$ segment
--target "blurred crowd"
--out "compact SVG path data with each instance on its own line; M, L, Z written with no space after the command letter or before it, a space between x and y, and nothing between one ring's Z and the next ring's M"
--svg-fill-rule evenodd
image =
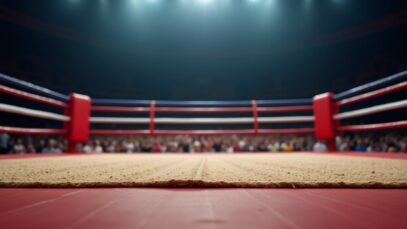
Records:
M257 135L259 136L239 135L199 136L178 135L176 136L137 136L115 137L93 137L88 143L76 145L78 152L91 153L107 153L120 152L124 153L143 152L159 152L163 153L168 152L192 153L213 152L225 152L229 153L240 152L291 152L306 151L323 152L327 151L327 147L325 143L314 139L313 135ZM407 152L407 135L397 132L389 132L381 134L351 134L338 136L336 140L338 151L379 152ZM63 138L51 137L45 138L37 136L11 136L4 133L0 135L0 147L1 153L17 154L34 153L59 153L67 151L67 143Z
M405 129L400 131L393 131L378 133L371 133L349 134L345 134L337 137L336 141L337 151L346 151L369 152L382 152L397 153L395 152L407 153L407 133Z
M84 145L81 149L85 152L125 152L129 153L134 152L177 152L190 153L213 152L226 152L230 153L237 152L263 152L268 151L272 152L283 151L313 151L314 141L311 136L244 136L232 135L210 136L194 136L180 135L178 136L157 136L153 137L149 136L116 138L96 138L88 144Z

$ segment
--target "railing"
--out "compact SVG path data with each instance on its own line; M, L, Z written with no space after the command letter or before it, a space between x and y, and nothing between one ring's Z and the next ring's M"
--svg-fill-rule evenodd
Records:
M407 107L407 99L344 112L340 112L341 108L345 106L399 91L407 89L407 71L399 73L337 94L326 93L310 98L275 100L213 101L187 101L98 99L73 93L68 96L0 73L0 93L6 94L62 109L60 114L21 107L8 104L0 103L0 111L21 115L62 122L64 127L60 129L49 129L0 126L0 132L4 132L16 134L64 134L70 143L70 151L73 152L74 146L77 142L86 142L90 135L150 135L197 134L201 135L210 134L293 134L314 133L317 139L328 141L330 150L335 150L334 139L337 134L343 131L365 131L407 127L407 120L397 120L393 122L358 125L341 125L341 120L354 118ZM187 125L192 127L197 125L222 126L241 124L250 124L252 128L234 130L217 128L210 130L194 129L182 130L174 128L169 130L156 128L162 124L169 124L174 126ZM90 129L90 123L99 124L136 124L147 125L149 129ZM311 123L314 127L288 128L262 128L263 124L271 123ZM222 117L195 117L191 118L173 117L163 117L158 114L185 114L187 113L196 115L203 114L222 114ZM99 116L101 112L118 114L123 113L144 113L145 117ZM311 113L308 115L280 115L289 112L302 112ZM238 117L226 117L234 113L244 116ZM268 116L271 114L279 114L279 116Z

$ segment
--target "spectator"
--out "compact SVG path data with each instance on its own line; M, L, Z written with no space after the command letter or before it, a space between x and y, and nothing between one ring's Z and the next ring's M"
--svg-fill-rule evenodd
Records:
M319 141L318 141L314 144L313 149L313 151L316 152L325 152L327 151L327 147L323 142Z
M321 142L315 142L313 135L256 135L250 136L228 135L206 136L189 136L182 135L178 136L140 136L118 137L93 137L89 143L82 146L77 143L78 151L89 152L124 152L128 153L139 152L183 152L187 153L198 152L256 152L260 151L267 152L276 152L281 151L285 152L302 151L317 151L322 152L327 151L326 145ZM389 131L378 133L368 133L346 134L336 137L336 143L339 151L380 152L406 152L407 144L407 136L403 130ZM51 138L47 143L44 139L36 137L27 137L21 138L2 134L0 140L0 145L3 151L10 153L28 153L32 152L57 153L66 150L67 143L63 139Z
M88 153L92 152L92 148L90 144L85 144L83 147L83 152Z
M31 154L32 153L36 153L36 150L33 144L31 144L31 143L27 145L27 153Z
M35 149L36 152L39 153L43 152L43 150L46 146L45 141L44 139L41 139L37 145Z
M42 153L61 153L61 150L57 144L56 140L51 138L51 139L48 140L48 142L47 146L43 149Z
M5 154L9 151L9 147L10 135L6 133L1 133L0 136L0 154Z
M134 143L131 141L130 141L125 144L125 148L127 153L131 153L134 152Z
M367 146L363 140L364 139L359 138L357 141L357 144L354 150L355 151L362 152L366 152L368 147Z
M93 152L98 153L102 153L103 151L103 149L101 145L99 140L95 140L93 143L92 150Z
M13 153L16 154L22 154L26 153L26 148L23 144L23 142L21 138L17 139L17 140L13 147Z
M106 151L109 152L117 152L117 147L116 149L117 142L113 140L111 141L110 141L107 147Z
M215 152L220 152L221 150L222 143L220 139L216 139L213 145L213 148Z
M293 147L292 144L285 141L284 140L281 144L280 149L281 147L282 151L287 152L291 152L293 151Z

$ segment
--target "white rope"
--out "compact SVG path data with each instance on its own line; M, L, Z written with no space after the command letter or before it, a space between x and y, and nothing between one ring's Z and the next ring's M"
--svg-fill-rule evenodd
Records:
M0 111L28 116L46 119L66 122L70 120L70 117L63 115L56 114L51 112L42 111L26 108L21 107L17 106L0 103Z
M314 120L314 116L288 116L286 117L259 117L258 119L259 123L282 123L299 122L313 122Z
M253 117L240 117L238 118L154 118L154 123L157 124L249 124L253 123ZM105 123L128 124L148 124L151 120L148 118L131 118L109 117L91 117L90 120L93 123ZM287 117L261 117L257 119L261 123L273 123L296 122L314 122L314 116L291 116Z
M398 109L407 107L407 99L403 100L374 106L367 108L355 110L347 112L345 112L334 115L334 119L336 120L340 120L357 117L373 114L390 110Z
M111 123L122 124L147 124L151 121L150 120L149 118L125 118L107 117L91 117L90 120L91 123L106 123L113 124Z
M232 124L243 123L241 124L249 123L253 123L253 118L249 117L242 117L240 118L157 118L154 120L156 124Z

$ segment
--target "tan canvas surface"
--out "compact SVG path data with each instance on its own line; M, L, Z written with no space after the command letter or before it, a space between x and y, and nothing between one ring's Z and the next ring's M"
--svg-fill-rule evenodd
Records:
M0 187L141 187L145 186L154 187L272 187L401 187L407 188L407 160L388 159L348 156L301 153L289 153L287 154L268 154L216 155L212 154L196 155L129 155L123 154L70 156L0 160Z

